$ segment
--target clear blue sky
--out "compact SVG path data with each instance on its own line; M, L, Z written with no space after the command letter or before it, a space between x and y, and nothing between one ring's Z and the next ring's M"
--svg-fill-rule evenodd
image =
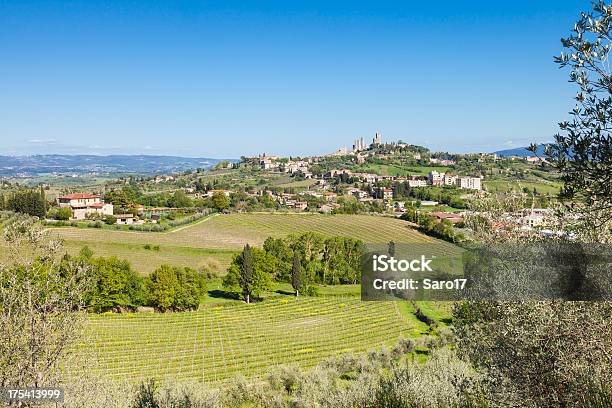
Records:
M263 152L282 154L314 154L330 152L362 136L368 140L379 130L386 141L399 139L439 150L462 152L496 150L550 139L573 105L574 88L567 82L567 72L558 69L551 59L561 51L560 37L567 34L581 10L589 9L588 1L297 1L56 1L0 0L0 154L55 153L138 153L217 157L232 157Z

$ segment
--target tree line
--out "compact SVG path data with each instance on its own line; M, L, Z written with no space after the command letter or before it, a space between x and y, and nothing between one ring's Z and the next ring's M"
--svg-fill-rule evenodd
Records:
M48 209L48 204L43 187L39 189L28 189L24 188L9 192L0 194L0 210L6 210L38 217L40 218L44 218Z
M145 277L141 276L133 270L129 262L115 257L94 257L92 252L88 247L84 247L76 258L66 254L60 267L66 267L76 262L80 263L90 271L90 277L93 281L84 297L86 308L93 312L122 311L132 311L141 306L147 306L152 307L159 311L184 311L197 309L203 296L207 293L205 274L192 268L166 265L161 265L149 275Z
M291 235L285 238L266 238L262 248L252 247L247 244L241 253L233 258L223 283L224 287L238 294L245 302L249 303L260 296L262 292L271 289L274 281L291 283L297 297L301 293L317 295L317 284L357 284L360 279L360 266L365 247L362 241L346 237L333 237L327 238L315 233L309 232L299 235Z

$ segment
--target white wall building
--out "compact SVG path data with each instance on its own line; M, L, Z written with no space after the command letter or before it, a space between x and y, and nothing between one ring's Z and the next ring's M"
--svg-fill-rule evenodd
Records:
M113 215L113 205L104 202L99 195L87 194L82 194L71 194L62 196L57 199L58 205L60 207L66 207L71 209L72 213L72 219L79 220L85 219L92 214L97 214L101 216L109 215Z

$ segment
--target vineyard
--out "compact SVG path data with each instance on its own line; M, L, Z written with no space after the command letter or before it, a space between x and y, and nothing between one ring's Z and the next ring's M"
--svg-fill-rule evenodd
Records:
M223 382L233 378L240 373L247 377L255 377L265 374L274 366L284 364L296 364L303 367L312 367L327 357L350 352L362 352L396 344L399 338L417 336L428 328L422 322L402 315L394 302L362 302L356 297L295 298L279 297L254 305L238 304L209 307L196 312L168 314L141 314L93 315L88 317L88 340L79 346L78 351L82 356L97 360L95 372L102 378L133 382L153 377L159 380L193 380L209 382Z
M138 272L146 274L150 272L162 263L184 266L198 267L205 258L210 257L215 258L224 269L230 261L232 253L239 250L247 243L260 246L268 236L281 237L296 233L313 232L328 236L344 236L356 238L368 243L385 243L392 239L397 243L424 244L434 244L442 252L454 251L454 246L427 236L417 231L406 222L395 218L363 215L278 214L246 214L219 215L193 225L186 226L174 231L162 233L117 231L100 229L80 228L55 228L49 231L55 236L64 239L69 252L75 253L86 244L97 254L107 256L115 255L129 260ZM143 249L147 244L159 247L159 251L154 252Z

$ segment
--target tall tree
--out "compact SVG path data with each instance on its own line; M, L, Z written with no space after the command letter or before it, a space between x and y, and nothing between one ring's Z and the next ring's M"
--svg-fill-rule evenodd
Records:
M293 257L293 262L291 276L291 283L297 297L299 296L299 292L305 288L307 284L306 279L299 255L296 252Z
M254 269L252 252L250 247L247 243L243 250L242 257L242 272L243 279L242 292L247 304L250 303L250 298L251 294L250 285L253 279Z
M276 259L262 249L250 247L247 243L244 248L241 254L235 256L228 270L228 272L223 282L224 287L231 289L238 290L241 294L246 303L250 303L254 297L259 296L262 292L271 288L272 279L272 275L276 267Z

